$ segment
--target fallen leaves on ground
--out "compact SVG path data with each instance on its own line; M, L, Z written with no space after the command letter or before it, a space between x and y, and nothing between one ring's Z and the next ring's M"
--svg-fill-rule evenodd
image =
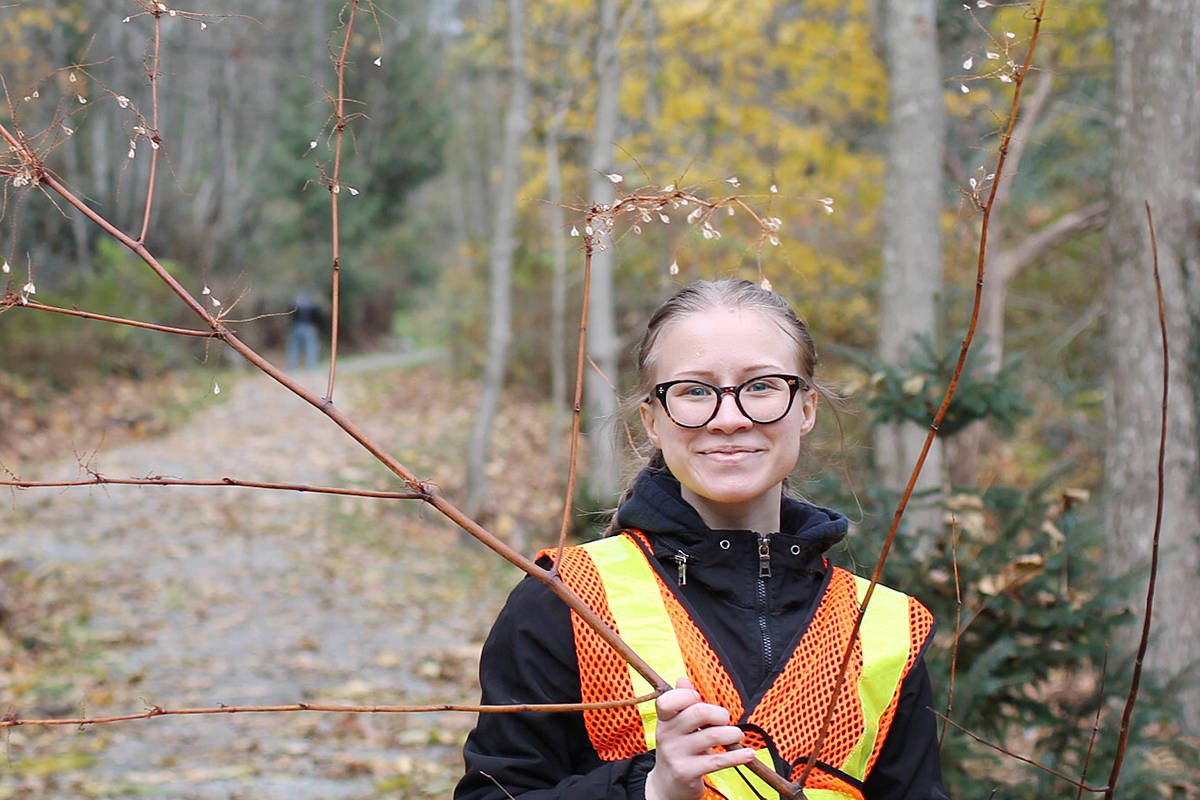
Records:
M420 503L233 489L91 487L72 491L14 491L3 513L9 533L0 544L0 582L3 586L0 704L17 718L92 716L149 708L314 702L370 704L476 703L478 647L519 572ZM7 729L7 769L0 773L0 798L314 798L447 797L461 770L460 747L474 719L467 713L405 714L292 713L166 717L102 726ZM92 460L109 478L161 473L202 480L228 474L247 479L396 489L399 482L323 416L267 380L246 375L216 398L197 382L170 401L189 412L165 418L160 427L122 442L101 436ZM416 473L454 501L460 493L477 386L434 367L395 366L356 372L348 361L335 396L339 408ZM487 524L528 551L554 544L557 536L566 469L553 459L545 403L539 398L508 398L496 422ZM45 474L78 471L69 449L60 465L27 463L26 456L58 449L50 433L40 444L20 450L10 469ZM91 408L83 397L71 414L75 422L110 418L115 411Z

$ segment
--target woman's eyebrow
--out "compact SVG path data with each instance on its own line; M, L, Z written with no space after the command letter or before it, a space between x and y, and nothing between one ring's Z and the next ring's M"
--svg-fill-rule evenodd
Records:
M743 381L764 375L773 374L790 374L786 369L778 365L768 364L759 364L742 368L731 374L742 377L734 381L734 385ZM700 380L711 383L720 384L718 373L703 369L692 369L679 371L671 380Z

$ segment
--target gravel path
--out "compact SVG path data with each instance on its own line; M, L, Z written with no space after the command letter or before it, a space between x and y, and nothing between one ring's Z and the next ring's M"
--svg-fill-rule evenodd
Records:
M0 700L21 718L133 713L155 705L168 708L320 702L362 704L475 702L474 673L479 643L516 574L480 547L466 547L436 514L410 503L238 489L109 487L14 492L4 502L0 558L58 586L77 618L51 646L72 654L60 668L0 686ZM473 719L465 714L377 715L298 712L160 718L87 727L9 729L6 766L0 768L0 798L152 797L289 799L403 797L446 797L459 767L458 748ZM329 485L387 485L380 468L326 418L261 375L245 376L210 401L204 410L164 437L101 450L84 460L107 477L171 476L206 480L220 477ZM399 356L346 362L335 399L352 418L361 404L371 420L369 381L403 381L407 371ZM22 471L22 478L77 478L81 472L78 461ZM403 451L405 434L388 431L388 446ZM325 375L312 373L304 380L323 393Z

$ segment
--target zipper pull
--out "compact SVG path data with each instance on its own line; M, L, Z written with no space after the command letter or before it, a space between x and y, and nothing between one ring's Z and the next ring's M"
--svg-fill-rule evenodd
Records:
M759 572L758 578L769 578L772 576L770 563L769 534L759 534L758 547Z
M677 566L677 585L681 587L686 585L687 581L687 566L688 556L683 550L678 550L674 557L675 562Z

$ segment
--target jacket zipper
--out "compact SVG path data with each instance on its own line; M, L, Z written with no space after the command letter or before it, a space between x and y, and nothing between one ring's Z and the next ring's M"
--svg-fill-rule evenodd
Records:
M771 577L770 550L770 534L760 534L758 536L758 577L756 589L758 609L758 622L761 638L764 661L764 670L769 671L774 663L773 646L768 625L767 610L768 593L766 580Z
M677 585L681 587L687 585L687 564L689 557L687 553L682 550L677 550L674 558L677 568Z

